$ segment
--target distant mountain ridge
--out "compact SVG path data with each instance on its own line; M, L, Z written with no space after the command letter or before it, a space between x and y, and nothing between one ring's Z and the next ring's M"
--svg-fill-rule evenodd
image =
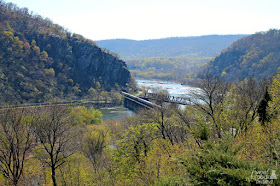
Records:
M207 73L211 73L215 76L220 77L225 80L232 81L243 80L247 78L254 78L258 80L269 77L271 77L277 73L280 69L280 30L272 29L266 32L260 32L243 38L233 43L231 46L224 50L207 64L201 71L197 77L203 77Z
M217 54L223 49L229 46L233 42L248 35L207 35L205 36L179 37L175 37L159 39L145 40L141 40L139 41L135 40L121 39L103 40L95 41L100 47L105 48L120 55L121 58L125 60L133 60L142 58L157 57L174 57L188 55L194 55L198 57L213 57Z
M228 47L233 42L247 35L209 35L207 36L180 37L138 41L134 40L120 39L96 41L99 46L106 48L118 54L122 59L126 60L129 69L136 78L155 79L178 81L186 83L194 80L199 68L204 65L224 49Z

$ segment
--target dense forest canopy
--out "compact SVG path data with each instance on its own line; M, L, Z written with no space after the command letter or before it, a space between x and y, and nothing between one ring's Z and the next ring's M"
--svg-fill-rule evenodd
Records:
M128 67L133 75L137 78L154 79L158 79L172 81L181 81L182 83L195 77L195 73L201 66L205 65L208 61L212 59L211 57L207 57L201 58L195 55L188 55L190 56L167 57L157 57L145 58L134 60L129 60L126 62Z
M118 58L115 54L104 49L99 48L96 43L77 34L72 34L64 28L54 23L49 19L30 13L27 8L18 8L15 4L0 2L0 77L0 86L1 102L27 102L43 102L55 97L63 99L69 96L75 98L87 95L89 90L93 90L98 93L102 91L107 91L134 88L133 79L124 62Z
M250 77L255 78L259 80L267 77L271 77L276 74L279 70L280 64L280 54L279 50L280 42L280 30L272 29L266 32L260 32L246 37L239 40L235 42L229 47L223 51L212 60L208 64L200 73L199 77L202 77L207 71L226 80L234 81L239 80L243 80Z

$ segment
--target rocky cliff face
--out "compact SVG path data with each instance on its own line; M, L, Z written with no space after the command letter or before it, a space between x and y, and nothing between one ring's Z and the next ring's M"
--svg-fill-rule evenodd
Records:
M92 81L99 81L104 89L108 90L119 87L124 88L134 87L135 86L129 82L133 82L133 78L126 66L125 62L121 60L117 57L112 54L108 51L103 50L97 46L94 42L89 41L85 41L77 38L78 36L74 35L70 37L64 39L58 36L54 35L49 35L48 37L41 35L35 35L33 34L30 40L35 39L39 47L47 52L49 56L53 58L56 63L60 63L67 64L71 69L71 77L73 81L79 84L81 88L86 90L92 86L94 86Z
M92 44L88 43L80 43L73 39L69 42L72 47L73 56L76 60L75 64L79 72L79 78L83 79L82 81L86 78L89 82L93 79L101 77L104 82L106 82L106 85L113 87L117 84L122 87L126 87L132 77L126 66L125 62L121 60L110 54L103 51L98 47Z

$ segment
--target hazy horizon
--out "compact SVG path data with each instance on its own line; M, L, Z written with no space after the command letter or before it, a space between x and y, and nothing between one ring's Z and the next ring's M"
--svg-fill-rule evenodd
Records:
M98 41L113 40L125 40L138 41L142 41L157 40L166 39L181 38L188 38L197 37L212 36L224 36L239 35L251 35L249 34L210 34L208 35L199 35L195 36L197 35L191 36L174 36L161 38L157 38L143 39L137 40L137 39L121 38L112 38L107 39L95 40L93 41Z
M280 7L280 1L276 0L268 0L264 2L260 0L230 0L226 1L220 0L214 0L210 1L204 0L197 1L193 0L120 0L116 1L112 0L82 0L78 1L68 0L50 0L46 1L26 0L4 0L4 2L11 2L15 4L20 8L27 7L29 11L42 16L51 20L55 23L67 28L70 32L79 34L85 37L96 41L100 40L117 39L143 40L158 39L174 37L185 37L211 35L236 35L243 34L247 35L262 31L267 31L270 29L280 29L280 13L277 8Z

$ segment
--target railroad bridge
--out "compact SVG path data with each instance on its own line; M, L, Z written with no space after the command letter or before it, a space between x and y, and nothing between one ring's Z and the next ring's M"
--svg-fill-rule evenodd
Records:
M141 109L152 109L158 107L159 107L159 106L151 102L139 97L137 97L125 92L122 92L122 93L124 96L124 106L129 109L135 111Z
M159 100L161 102L163 101L169 103L171 103L185 105L191 104L190 103L188 98L181 97L177 97L165 95L161 95L153 93L148 93L141 95L138 97L125 92L121 92L124 96L124 106L129 109L134 111L145 108L146 109L160 108L160 106L156 104ZM111 103L103 100L75 100L77 101L67 102L59 102L53 103L53 104L67 106L83 106L97 108L114 106L116 105L115 103ZM48 106L52 105L52 103L30 103L28 104L13 105L5 106L0 106L0 109L7 108L18 108L35 107ZM154 103L149 100L152 100L156 103Z
M122 93L124 96L124 106L127 108L131 110L137 110L143 108L150 109L160 107L160 106L154 103L150 102L150 100L158 101L176 104L187 105L191 104L191 103L187 97L178 97L166 95L162 95L154 93L146 93L137 97L127 93L123 92Z
M140 98L147 100L163 101L164 102L177 104L184 105L190 105L191 103L189 98L187 97L179 97L167 95L165 95L154 93L145 93L142 95L140 95Z

